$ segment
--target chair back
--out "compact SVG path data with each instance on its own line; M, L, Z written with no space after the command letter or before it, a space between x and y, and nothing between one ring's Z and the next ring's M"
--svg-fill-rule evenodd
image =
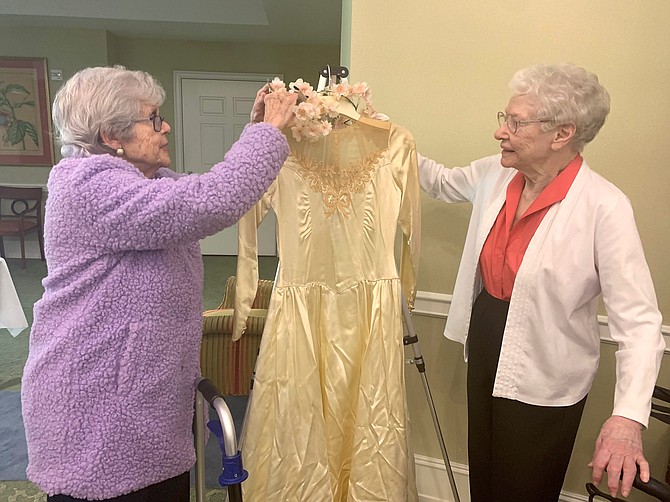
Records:
M255 298L251 307L253 309L267 309L269 306L271 296L275 281L259 279ZM230 276L227 280L225 286L224 296L222 301L218 308L222 309L235 308L235 300L236 276Z
M274 280L259 280L255 299L248 317L244 335L237 341L232 341L236 277L231 275L226 282L223 300L217 309L203 312L203 336L201 350L201 368L203 376L213 382L224 395L249 395L251 388L251 383L273 289Z
M41 187L20 187L0 186L0 255L5 257L3 237L18 237L20 242L22 265L25 269L25 234L37 232L41 257L44 261L43 224L42 212L43 196L43 191Z
M41 187L16 187L0 186L0 220L15 220L24 221L28 224L32 223L37 226L41 227L42 221L42 209L43 191Z

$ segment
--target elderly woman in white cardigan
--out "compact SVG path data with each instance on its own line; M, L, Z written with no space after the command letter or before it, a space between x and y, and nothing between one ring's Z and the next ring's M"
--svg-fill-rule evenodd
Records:
M595 75L571 64L534 66L517 72L511 81L512 96L504 112L498 112L499 127L493 136L500 142L501 153L472 162L469 166L450 169L420 156L419 167L421 187L432 197L449 203L471 201L473 210L445 332L446 337L463 343L468 364L468 442L471 502L558 500L587 395L595 375L599 360L598 297L603 294L612 338L618 342L616 394L612 416L605 422L597 439L592 463L594 481L599 484L606 469L611 495L617 494L622 472L621 493L627 496L638 464L644 481L649 478L649 466L642 453L641 430L647 426L652 394L665 345L661 333L661 316L629 200L620 190L590 169L580 152L597 135L609 112L610 97Z

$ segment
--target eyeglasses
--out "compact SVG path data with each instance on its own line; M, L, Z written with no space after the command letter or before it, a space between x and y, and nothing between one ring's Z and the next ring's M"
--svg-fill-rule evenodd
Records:
M153 127L156 132L161 132L164 119L163 117L154 112L147 118L138 119L133 122L139 122L150 121L153 123Z
M539 123L552 122L548 119L518 120L515 116L506 114L500 110L497 114L498 123L501 128L504 123L512 134L516 133L519 127L522 126L533 123Z

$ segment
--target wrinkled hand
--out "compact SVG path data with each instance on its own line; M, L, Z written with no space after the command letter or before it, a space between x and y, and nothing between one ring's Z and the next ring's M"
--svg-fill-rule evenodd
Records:
M263 121L265 112L265 105L264 100L265 96L269 94L269 84L265 84L257 93L250 115L251 123L258 123Z
M269 123L281 130L289 125L294 118L293 108L296 104L298 94L286 92L273 92L264 96L264 117L263 122Z
M650 475L648 461L643 457L641 430L642 426L637 422L621 416L611 416L604 424L596 441L592 461L587 465L593 468L592 482L598 486L602 480L603 472L607 472L609 492L613 497L617 496L621 479L621 492L624 497L629 496L637 470L637 464L640 468L640 477L643 482L648 482Z
M294 119L293 108L297 103L298 93L278 92L270 93L269 86L267 83L257 92L250 116L252 123L266 122L280 129L282 129L290 124L290 122Z

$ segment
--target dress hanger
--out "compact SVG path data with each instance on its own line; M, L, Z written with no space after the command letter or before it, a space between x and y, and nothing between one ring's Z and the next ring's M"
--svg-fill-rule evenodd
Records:
M338 83L347 83L347 78L349 74L349 70L345 66L333 67L326 65L319 71L319 80L317 88L317 92L322 92L326 91L334 86ZM349 100L345 98L340 98L337 103L336 110L339 114L355 121L360 120L361 116L357 111L353 103ZM325 100L329 97L325 95Z
M375 119L361 115L356 109L356 106L348 99L343 97L338 100L336 109L339 114L355 121L388 130L390 127L390 122ZM338 83L347 83L347 79L349 75L349 71L347 67L341 66L333 67L326 65L320 70L317 92L322 92L327 90Z

